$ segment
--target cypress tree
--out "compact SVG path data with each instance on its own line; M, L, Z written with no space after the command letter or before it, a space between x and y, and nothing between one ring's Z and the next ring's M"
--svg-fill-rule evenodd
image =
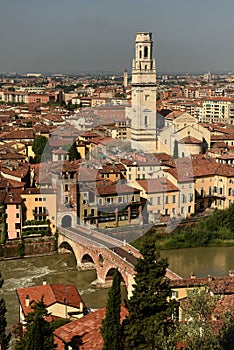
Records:
M25 323L26 331L23 336L21 340L16 343L16 350L51 350L56 348L56 345L54 343L53 329L49 322L45 321L45 317L49 315L46 309L46 305L44 304L43 298L32 306L34 311L29 313L25 318Z
M11 334L6 334L7 321L6 320L6 313L7 311L5 301L3 298L0 298L0 349L4 350L8 349L11 336ZM4 281L0 272L0 289L1 289L4 282Z
M76 142L73 142L73 143L69 149L69 161L80 159L81 157L80 153L78 152L76 146Z
M106 309L106 314L105 318L102 323L101 333L103 338L103 350L123 350L121 332L120 316L121 294L120 283L121 285L121 276L118 270L115 271L113 278L112 286L109 291Z
M132 296L128 302L128 306L129 316L123 321L124 343L125 349L132 349L136 350L141 349L147 350L175 349L172 337L173 331L173 325L172 316L175 305L170 299L171 293L169 282L165 277L166 271L168 264L166 259L160 258L160 254L156 250L154 241L150 236L144 239L141 250L143 258L139 258L135 266L135 272L136 272L134 288Z

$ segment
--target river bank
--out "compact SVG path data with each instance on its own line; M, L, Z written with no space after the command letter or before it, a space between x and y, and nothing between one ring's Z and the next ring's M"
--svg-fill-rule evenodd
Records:
M53 236L49 237L45 237L25 238L22 240L19 239L17 240L8 241L4 244L0 244L0 260L9 258L11 259L29 256L39 256L45 254L52 254L56 252L56 241Z

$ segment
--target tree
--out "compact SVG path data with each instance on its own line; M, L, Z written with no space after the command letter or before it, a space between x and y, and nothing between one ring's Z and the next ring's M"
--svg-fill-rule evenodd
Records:
M221 349L226 350L230 350L234 349L234 317L233 313L229 311L230 312L224 312L222 316L223 325L219 331L219 340L221 348ZM231 309L231 306L228 307Z
M8 349L11 336L11 334L6 334L7 321L6 320L6 313L7 311L5 301L2 297L0 300L0 348L1 350L5 350ZM4 282L4 281L0 272L0 289L1 289Z
M35 154L35 158L34 159L35 163L40 163L41 159L44 149L46 146L48 141L46 137L41 135L38 135L34 140L32 145L32 149Z
M165 277L166 271L168 264L167 260L160 257L159 253L155 247L155 243L151 236L144 239L140 250L143 258L139 258L135 266L136 274L134 288L132 296L128 302L128 306L129 316L123 321L124 343L126 349L158 350L165 349L174 349L174 340L172 339L173 329L173 323L172 316L175 306L175 302L171 300L171 292L169 282Z
M15 350L51 350L57 347L54 343L53 328L50 323L45 320L45 317L49 315L45 305L42 296L42 299L34 304L32 307L34 311L29 313L25 318L25 324L26 330L21 340L17 341Z
M177 159L179 155L178 142L176 139L174 143L173 158L176 159Z
M180 322L177 329L176 334L178 341L182 341L185 345L185 350L195 350L193 349L210 350L221 349L219 343L219 338L215 333L211 325L211 316L215 308L217 300L217 297L216 297L210 293L208 287L206 288L196 288L187 291L187 299L182 305L182 316L185 322Z
M106 309L106 314L105 318L102 323L101 333L103 338L104 343L103 346L103 350L109 350L111 345L111 350L122 350L123 346L121 334L120 312L121 296L121 291L120 286L121 280L121 276L118 270L115 271L113 278L112 286L109 291Z
M62 149L68 152L69 160L70 161L80 159L81 157L80 153L78 152L76 146L76 142L73 142L72 145L68 144L63 146Z
M80 159L81 157L80 153L77 150L76 146L76 142L73 142L73 143L69 149L69 161L74 160Z

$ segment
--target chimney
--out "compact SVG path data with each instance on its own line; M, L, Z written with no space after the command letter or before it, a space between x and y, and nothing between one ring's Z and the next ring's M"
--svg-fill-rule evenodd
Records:
M25 306L28 307L29 307L30 298L29 295L26 295L25 300Z
M191 279L196 279L196 275L193 271L193 273L191 273Z
M83 312L83 305L84 307L82 300L80 303L80 312Z
M214 278L210 275L208 275L208 282L211 282L213 279Z
M45 279L43 281L43 285L47 285L47 283Z

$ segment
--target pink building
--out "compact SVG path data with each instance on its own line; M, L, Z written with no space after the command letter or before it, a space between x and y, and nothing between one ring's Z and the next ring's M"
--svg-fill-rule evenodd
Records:
M8 234L8 240L12 239L19 238L21 234L22 211L21 208L21 197L20 195L22 191L21 189L11 189L6 195L4 203L6 208L5 210L6 218L6 230Z

